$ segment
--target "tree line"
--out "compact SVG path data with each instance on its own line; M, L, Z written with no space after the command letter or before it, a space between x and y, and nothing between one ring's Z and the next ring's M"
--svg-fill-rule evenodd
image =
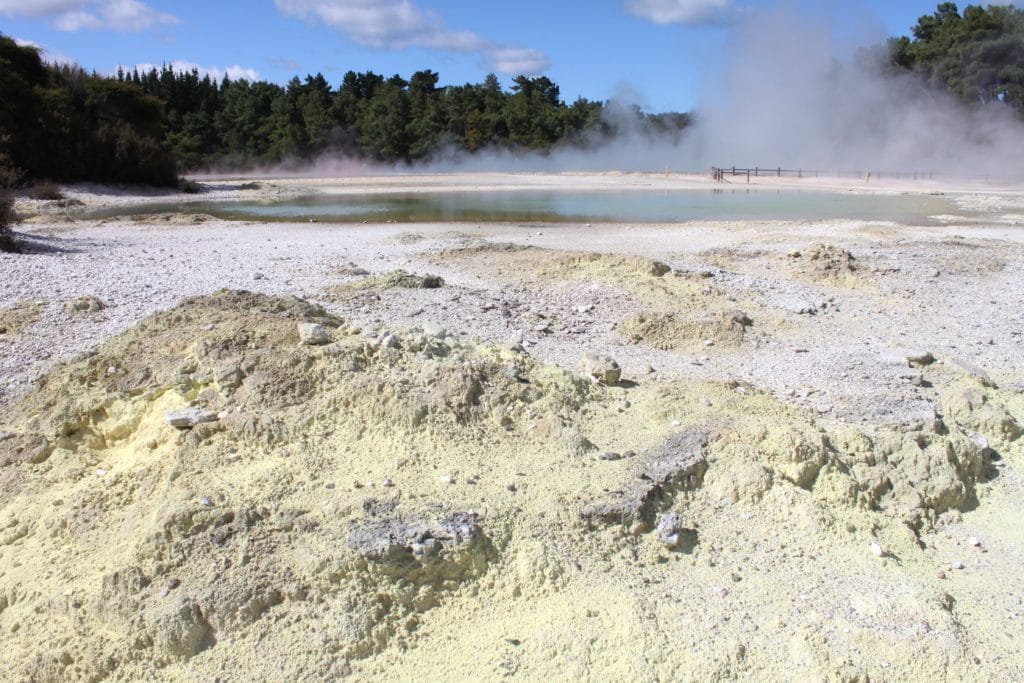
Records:
M468 153L495 148L544 152L561 147L596 147L627 130L679 137L693 121L689 113L646 114L636 107L623 108L581 98L569 104L562 100L559 86L546 77L517 76L506 91L493 73L477 84L441 86L436 71L418 71L407 78L349 71L335 89L322 74L294 77L285 86L263 81L213 79L194 70L182 73L167 66L142 72L120 70L112 77L89 74L77 66L46 64L36 49L0 35L0 181L42 179L173 185L179 172L208 167L242 169L335 153L387 163L414 162L452 151ZM884 54L889 69L919 74L930 86L952 93L971 106L1006 106L1024 116L1024 11L1011 6L967 6L962 14L954 3L943 2L933 14L920 17L910 37L891 38Z
M894 68L919 74L928 85L952 93L966 103L973 106L1005 105L1024 116L1024 10L1011 6L988 6L968 5L961 13L954 2L942 2L933 14L922 16L912 30L912 37L904 36L891 39L888 46L889 60Z
M561 99L559 86L546 77L516 76L509 91L505 91L493 73L477 84L439 86L439 73L430 70L418 71L409 78L348 71L336 90L321 73L293 78L285 85L223 78L219 83L195 70L181 73L167 66L141 73L118 71L116 81L131 84L164 103L164 145L186 169L206 166L237 167L304 159L331 152L388 163L421 161L442 151L455 150L471 153L487 147L547 151L558 146L595 146L617 134L620 125L604 115L605 104L581 98L569 105ZM635 108L629 112L638 124L659 131L681 132L690 122L689 114L645 114Z

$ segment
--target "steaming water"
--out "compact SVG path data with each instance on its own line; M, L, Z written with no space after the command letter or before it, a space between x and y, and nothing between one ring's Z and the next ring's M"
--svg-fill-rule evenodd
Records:
M178 205L153 205L144 210L149 213L203 213L230 219L277 221L364 222L671 222L698 220L810 220L843 219L891 221L908 224L931 224L930 216L962 213L958 207L942 197L923 195L878 195L782 190L727 189L709 190L589 192L505 191L370 194L366 195L316 195L272 201L200 202Z

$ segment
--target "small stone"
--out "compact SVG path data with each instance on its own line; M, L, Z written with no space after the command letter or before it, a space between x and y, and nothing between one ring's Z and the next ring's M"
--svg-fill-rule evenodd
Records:
M394 486L394 484L392 480L388 478L385 478L382 483L382 486L389 488Z
M385 333L380 339L380 343L382 348L396 348L400 345L400 340L398 336L391 333Z
M315 323L298 323L298 331L301 343L308 345L323 345L329 343L331 338L330 331L322 325Z
M172 590L180 586L180 580L176 578L171 578L168 582L168 589Z
M335 484L333 483L326 483L325 485L325 489L329 490L333 490L335 488Z
M982 543L980 538L972 536L967 539L967 541L970 545L974 547L981 547Z
M924 367L933 364L936 360L935 356L930 352L912 352L907 354L906 359L910 367Z
M354 489L360 489L364 486L363 485L360 481L356 480L354 480L352 485Z
M445 474L440 477L440 481L445 484L455 484L455 477L449 474Z
M512 492L516 492L518 489L517 485L513 482L514 483L508 483L506 487L508 491Z
M622 454L615 452L605 452L599 456L599 459L606 461L616 461L622 459Z
M502 369L502 374L509 379L516 381L520 381L523 372L521 367L515 363L508 363Z
M869 544L870 549L876 556L881 557L885 554L884 550L878 542L873 540Z
M444 339L447 335L447 331L443 326L435 322L429 321L423 323L420 327L422 332L425 336L437 339Z
M217 414L212 411L196 407L176 410L170 410L165 413L165 418L170 426L180 429L189 429L201 423L218 421Z
M939 570L936 575L937 578L941 580L942 579L946 579L946 575L944 571L940 570Z
M202 506L207 507L213 507L213 502L211 498L203 496L199 501Z
M621 378L621 370L617 362L609 356L588 352L583 357L580 364L585 374L592 378L596 381L606 385L613 385L618 383Z
M679 545L680 535L680 518L678 513L672 512L661 515L657 524L656 529L659 542L669 548L674 548Z
M951 565L951 568L955 570L961 570L965 568L965 566L962 562L958 561L954 561Z
M259 281L265 279L266 276L263 273L259 272L255 272L253 275L253 280Z

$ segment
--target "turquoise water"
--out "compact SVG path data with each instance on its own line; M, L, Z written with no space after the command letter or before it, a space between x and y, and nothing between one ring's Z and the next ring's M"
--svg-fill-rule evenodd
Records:
M710 190L579 192L563 191L503 191L369 194L365 195L313 195L272 201L202 202L177 205L157 205L146 208L147 213L181 212L210 214L226 219L285 221L354 222L676 222L699 220L812 220L837 219L881 220L912 224L930 224L929 215L961 213L953 203L937 195L875 195L787 190Z

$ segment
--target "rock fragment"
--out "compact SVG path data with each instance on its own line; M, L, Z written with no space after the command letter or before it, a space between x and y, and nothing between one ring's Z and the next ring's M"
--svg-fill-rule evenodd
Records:
M675 512L670 512L661 515L655 528L659 542L669 548L674 548L679 544L680 538L681 524L679 514Z
M298 323L298 331L301 343L308 345L323 345L329 343L331 338L329 329L322 325L317 323Z
M925 367L934 363L936 360L935 356L930 352L912 352L907 354L906 359L910 367Z
M166 411L165 416L167 421L170 426L180 429L189 429L201 423L211 422L215 422L218 418L217 414L212 411L196 407L197 408L190 408Z
M708 467L704 452L712 437L710 430L699 428L692 428L672 435L660 446L643 455L626 474L626 483L620 491L613 492L610 500L600 501L584 509L580 514L581 519L586 523L621 524L630 525L638 522L650 529L655 523L655 516L671 505L675 497L684 492L699 488Z
M596 381L606 385L613 385L618 383L621 378L621 370L617 362L609 356L591 352L587 352L582 358L580 364L584 373Z
M427 337L438 339L444 339L447 335L447 331L443 326L436 322L430 321L422 323L421 327L422 333Z

